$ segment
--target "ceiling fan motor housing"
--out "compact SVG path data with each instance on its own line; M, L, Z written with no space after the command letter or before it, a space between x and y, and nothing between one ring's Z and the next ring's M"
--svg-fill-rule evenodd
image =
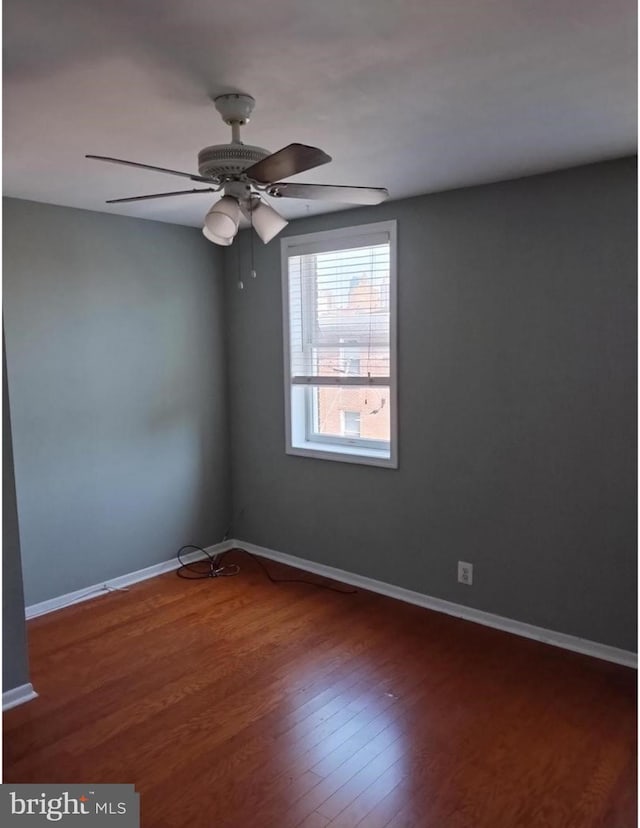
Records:
M231 144L213 145L202 149L198 154L198 166L200 175L205 176L222 177L239 175L246 169L269 155L269 151L261 147L241 144Z

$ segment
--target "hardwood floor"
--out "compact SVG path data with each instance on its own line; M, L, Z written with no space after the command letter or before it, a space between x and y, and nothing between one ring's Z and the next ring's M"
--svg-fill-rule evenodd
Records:
M630 828L636 824L636 672L365 592L343 595L300 584L271 584L253 561L237 554L242 570L237 577L185 582L172 573L28 622L32 679L40 698L4 714L4 782L134 782L141 795L144 828L409 828ZM314 577L268 562L272 574Z

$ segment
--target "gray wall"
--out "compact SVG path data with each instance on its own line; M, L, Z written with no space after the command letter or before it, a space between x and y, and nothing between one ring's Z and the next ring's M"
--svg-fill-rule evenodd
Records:
M2 550L3 596L2 628L3 658L2 684L5 691L27 683L29 676L24 608L23 584L21 566L19 529L17 516L10 415L3 333L3 397L3 456L2 460L3 472L3 546Z
M635 159L626 159L498 184L449 192L290 223L286 235L392 218L398 219L399 309L399 467L398 471L290 456L284 454L282 335L279 244L256 245L257 281L245 279L246 290L235 291L238 247L227 252L233 499L236 537L480 609L630 650L636 648L636 495L635 476L636 264ZM473 587L456 583L457 559L475 563ZM249 266L248 237L242 234L244 270Z
M220 540L229 522L226 377L221 253L195 229L10 199L4 202L4 304L16 482L26 604L31 604L168 559L185 543L210 544Z
M627 649L636 648L635 325L635 159L627 159L499 184L455 191L293 222L285 235L392 218L398 218L400 467L393 470L285 456L279 243L256 244L257 281L245 278L245 291L235 290L238 252L244 272L250 264L247 232L227 254L224 283L221 251L203 240L198 230L15 200L5 199L4 302L16 476L26 602L32 604L169 558L183 542L217 542L232 519L228 484L231 479L235 537L506 616ZM10 629L4 687L27 681L17 536L5 511L5 627ZM457 559L475 562L473 588L456 584ZM227 451L228 421L232 423L231 466Z

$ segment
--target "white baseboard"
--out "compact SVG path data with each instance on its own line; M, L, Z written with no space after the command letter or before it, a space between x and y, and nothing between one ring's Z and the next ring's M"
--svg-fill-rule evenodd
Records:
M160 575L178 568L179 564L176 558L168 560L107 581L31 605L26 607L25 614L27 620L50 612L104 595L111 591L124 588L135 583ZM206 548L208 553L214 555L232 548L235 544L230 541L224 541ZM202 559L206 556L199 551L183 554L182 558L186 562L191 562Z
M259 556L283 563L331 579L429 609L569 650L637 669L637 653L536 626L423 594L326 565L321 564L246 542L238 540L231 543Z
M31 700L39 696L34 690L31 682L6 691L2 695L2 710L6 711Z
M244 548L255 555L283 563L312 573L409 603L572 651L637 669L637 653L529 624L437 598L336 568L239 540L231 539L207 548L208 554L217 554L235 547ZM110 590L117 589L178 569L178 561L175 558L116 578L108 581L26 607L26 618L30 619L62 608L106 594ZM203 554L197 551L183 556L184 561L190 562L204 558Z

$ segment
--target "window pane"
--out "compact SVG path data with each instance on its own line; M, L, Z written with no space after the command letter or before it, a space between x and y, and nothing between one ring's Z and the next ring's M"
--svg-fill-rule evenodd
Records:
M390 438L390 391L388 387L351 387L317 386L308 390L312 412L310 426L313 433L323 436L332 437L368 439L389 442Z

